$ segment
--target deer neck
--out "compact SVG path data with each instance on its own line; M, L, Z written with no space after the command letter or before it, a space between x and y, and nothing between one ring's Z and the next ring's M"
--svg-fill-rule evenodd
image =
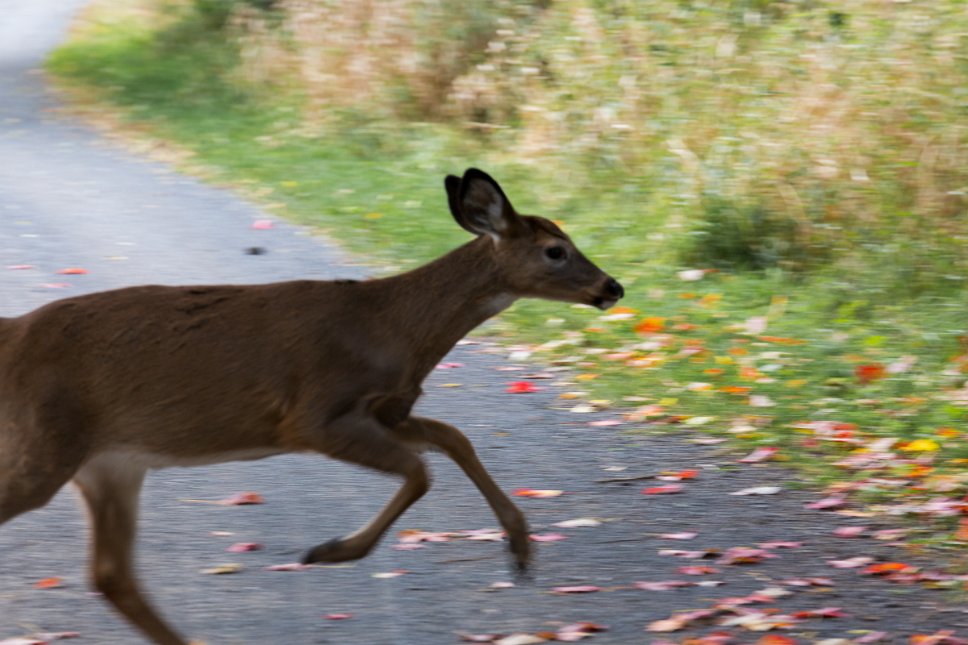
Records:
M482 236L433 261L409 272L379 281L391 292L388 322L393 325L398 337L406 342L417 372L425 375L465 336L473 329L510 306L516 299L502 279L490 248L491 240Z

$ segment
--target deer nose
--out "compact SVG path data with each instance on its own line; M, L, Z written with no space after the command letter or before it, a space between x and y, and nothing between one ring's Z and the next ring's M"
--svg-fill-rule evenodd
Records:
M613 296L617 299L623 298L624 294L624 289L620 283L613 278L609 278L605 286L605 290L608 295Z

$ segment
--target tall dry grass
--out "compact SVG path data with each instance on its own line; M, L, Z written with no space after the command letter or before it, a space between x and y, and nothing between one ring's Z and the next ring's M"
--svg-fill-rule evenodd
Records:
M690 228L696 257L712 249L701 240L710 236L736 236L738 245L755 246L757 238L785 231L763 263L804 267L873 243L903 246L905 236L924 240L922 261L952 262L955 270L965 270L968 203L968 5L955 0L920 3L880 0L683 2L676 0L445 1L413 0L278 0L282 26L271 28L250 9L240 16L244 75L251 80L292 82L305 95L309 122L345 109L410 120L444 120L490 139L509 156L526 162L589 168L594 175L647 186L669 212L671 225Z

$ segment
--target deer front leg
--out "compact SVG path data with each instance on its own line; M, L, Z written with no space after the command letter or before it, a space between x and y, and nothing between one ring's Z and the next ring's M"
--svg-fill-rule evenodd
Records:
M187 645L185 641L162 620L142 595L132 567L132 552L136 529L138 499L145 472L143 468L121 458L97 458L81 468L73 480L85 499L90 517L92 533L91 573L94 586L123 616L158 645Z
M367 555L397 518L429 490L430 478L425 464L417 453L394 436L389 429L371 416L351 415L342 418L326 427L327 444L321 451L334 458L403 477L405 482L386 506L364 526L351 534L319 545L310 550L303 559L303 563L336 562L359 559Z
M406 441L431 447L442 451L456 463L476 486L485 498L508 535L509 547L519 571L523 573L527 570L531 554L528 528L525 516L497 485L479 460L471 443L463 433L455 427L433 419L411 416L393 430Z

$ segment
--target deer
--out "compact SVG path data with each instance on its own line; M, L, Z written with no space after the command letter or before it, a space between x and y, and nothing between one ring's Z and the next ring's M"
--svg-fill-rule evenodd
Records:
M518 214L498 183L484 171L469 167L461 177L448 175L444 182L451 215L474 239L425 265L394 276L364 280L300 280L257 285L181 286L135 286L57 300L16 318L0 318L0 525L20 514L43 506L69 481L79 490L90 520L90 574L92 585L114 609L149 640L160 645L186 645L187 641L158 614L143 593L132 568L139 492L147 472L160 468L256 459L287 453L316 453L401 478L403 484L382 509L360 529L308 549L302 563L334 563L364 558L401 515L430 489L430 475L420 453L437 450L453 460L482 494L506 534L514 568L526 572L531 556L526 517L493 480L463 432L444 422L411 414L425 378L465 334L525 296L588 305L606 310L624 296L623 287L584 256L565 233L548 218Z

